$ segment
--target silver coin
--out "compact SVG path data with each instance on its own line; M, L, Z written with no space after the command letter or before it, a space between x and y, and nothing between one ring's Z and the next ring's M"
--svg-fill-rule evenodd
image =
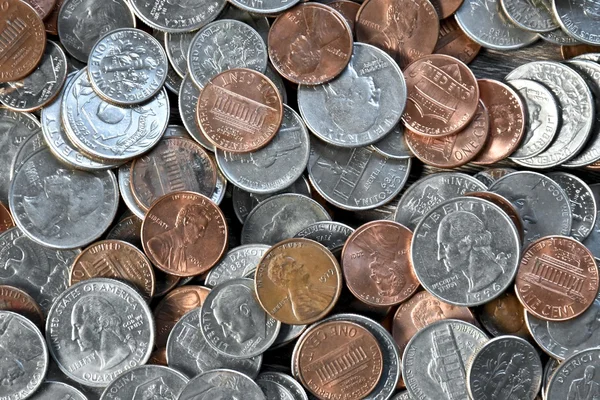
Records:
M13 312L0 310L0 352L2 359L0 366L2 381L0 388L0 398L8 400L29 398L37 389L41 385L47 370L49 362L48 350L44 338L38 328L25 317Z
M170 112L168 97L164 88L151 100L142 105L131 107L123 107L111 104L103 100L93 90L88 78L87 69L80 71L73 81L62 101L62 118L68 137L73 144L87 154L104 160L116 162L125 161L138 156L148 151L159 141L167 126Z
M263 310L257 300L253 281L245 278L237 278L225 282L213 288L206 298L201 310L201 318L200 325L201 331L208 344L219 353L235 358L248 358L257 356L265 352L273 343L279 332L281 323L270 316Z
M228 181L227 180L221 171L217 167L217 179L215 188L212 197L211 195L211 200L217 204L220 205L224 198L227 192L227 185ZM213 160L213 164L216 164L216 161L212 155L213 154L209 154L209 157Z
M141 230L142 220L130 213L126 213L126 215L120 219L106 235L106 240L120 240L125 241L135 246L139 249L143 248L141 241Z
M235 6L243 10L247 11L251 13L269 15L274 15L279 14L284 11L294 6L300 2L300 0L263 0L259 1L247 0L232 0L231 3Z
M174 70L181 78L185 78L188 72L187 61L187 57L190 45L194 36L195 36L196 32L183 32L179 33L169 32L161 33L164 37L165 49L170 62Z
M69 270L76 257L82 252L78 249L68 250L54 250L40 245L30 240L19 228L15 227L8 230L0 235L0 264L1 268L0 277L0 284L14 286L28 293L39 304L45 315L47 314L55 300L69 286Z
M546 400L584 400L598 398L600 397L600 348L596 348L585 350L572 356L561 364L550 380L546 395Z
M406 84L402 72L394 60L382 50L365 43L355 43L351 60L343 72L335 79L327 83L319 85L299 85L297 98L299 110L309 129L323 141L341 147L359 147L374 143L386 136L398 123L403 112L407 96Z
M595 224L597 212L597 205L593 194L589 186L582 180L574 175L563 172L552 172L546 175L559 185L568 197L572 215L572 225L570 235L580 241L585 240L591 232Z
M500 399L515 400L534 400L541 387L543 370L541 361L536 349L530 343L523 339L515 336L502 336L490 340L478 349L468 364L467 372L468 390L471 399L476 400Z
M191 380L181 393L178 400L214 400L218 399L237 400L267 400L260 388L254 381L245 375L236 371L224 369L216 369L202 374Z
M323 222L318 222L308 226L296 233L295 237L300 238L304 238L314 240L320 243L326 247L331 251L337 250L344 246L348 238L355 230L352 228L342 223L334 221L327 221Z
M215 146L209 141L201 130L196 120L196 110L201 89L193 81L189 74L187 74L182 83L178 98L178 103L179 111L183 124L186 128L194 140L210 151L215 151Z
M183 83L183 79L175 72L169 63L168 67L166 79L165 83L165 87L172 93L176 95L179 95Z
M591 45L600 45L600 3L595 0L553 0L552 4L555 15L561 27L568 34L580 42Z
M129 0L130 5L137 16L145 23L151 27L166 32L186 32L196 30L200 28L216 18L226 5L226 0Z
M168 64L167 55L160 42L149 34L141 30L132 28L121 28L110 32L97 41L90 52L88 64L88 74L89 80L95 92L103 98L112 103L123 105L133 105L145 102L155 96L162 88L166 79Z
M549 168L563 163L575 157L584 146L591 132L594 119L594 107L592 94L585 81L576 71L566 65L547 61L537 61L520 66L507 75L506 79L510 81L514 79L528 79L536 81L547 87L554 95L562 112L561 118L562 124L555 139L545 151L534 157L514 161L520 164L532 168Z
M88 398L81 392L77 389L65 383L50 381L45 381L35 392L29 399L32 400L46 400L50 399L63 400L88 400Z
M309 325L290 325L282 323L279 333L277 337L273 343L270 349L271 350L284 346L290 343L304 333L308 326ZM255 270L252 271L252 276L247 275L246 277L250 279L254 279Z
M455 14L456 20L461 28L467 36L480 45L487 48L499 50L511 50L521 48L535 42L538 38L538 34L534 32L530 32L522 29L517 26L506 17L502 9L500 0L465 0Z
M489 191L499 194L509 200L516 209L523 223L524 235L524 247L542 237L552 235L571 235L572 215L568 197L558 184L551 179L539 173L527 171L521 171L512 173L501 178L489 187Z
M521 96L525 103L527 112L527 127L525 135L518 149L510 155L511 159L526 158L538 155L543 151L548 148L555 136L559 127L559 112L557 104L551 92L540 83L530 80L515 79L508 82Z
M256 381L256 382L262 391L265 396L266 400L294 400L292 393L286 388L282 385L278 383L271 380L263 380L259 378Z
M268 36L270 28L269 22L266 16L247 11L229 4L221 14L218 19L233 19L247 24L259 33L265 44L268 44Z
M465 366L477 348L487 342L488 338L483 332L471 324L457 320L449 319L432 323L421 330L412 338L405 349L402 359L402 375L410 396L416 399L468 400L468 395Z
M436 206L448 200L461 196L469 192L485 191L486 187L476 179L466 174L454 172L444 172L429 175L422 178L411 185L404 193L399 201L395 215L394 220L402 224L413 231L425 215Z
M258 244L251 244L237 247L231 250L222 258L220 262L209 271L205 279L205 286L211 288L232 279L244 277L250 272L256 269L260 260L267 250L269 250L270 246Z
M40 244L57 249L66 249L84 246L99 238L110 225L116 213L119 201L119 193L116 179L112 171L87 172L68 168L61 164L52 154L48 148L40 150L27 159L14 178L9 195L9 203L15 222L28 237Z
M175 125L169 125L163 134L162 139L165 139L175 137L182 138L191 139L191 137L187 131L183 126Z
M155 365L145 365L129 369L120 375L109 384L102 395L100 400L122 399L141 400L177 400L179 394L189 381L184 375L179 372L167 367Z
M316 222L323 221L331 221L331 217L321 205L311 198L298 194L287 193L272 196L258 204L247 216L241 234L241 244L259 243L272 245L286 239L292 238L298 231Z
M34 111L39 109L53 101L60 91L66 79L67 73L67 59L63 50L55 43L48 40L45 49L43 57L35 70L23 79L19 81L0 83L0 102L7 107L17 111Z
M600 259L600 218L597 216L592 229L587 238L582 242L592 253L597 260ZM600 204L600 184L593 184L589 186L595 201L596 205Z
M383 155L392 158L404 159L412 157L413 155L406 143L404 136L404 127L402 123L399 123L385 136L380 140L372 145L373 149Z
M49 313L46 325L46 336L51 354L61 370L72 380L92 387L105 387L125 370L145 364L151 355L155 334L154 322L151 311L142 297L132 286L116 280L103 278L95 278L81 282L70 287L58 297Z
M534 32L548 32L559 28L552 11L552 1L548 0L536 1L536 2L524 0L501 0L502 8L508 18L518 27L522 29Z
M193 377L212 370L225 368L238 371L252 378L258 375L262 362L262 355L250 358L237 359L222 354L214 350L206 341L200 329L201 308L187 312L174 326L169 336L166 348L168 365L189 377Z
M131 189L131 161L119 167L118 172L118 185L120 194L128 209L139 218L143 220L145 216L145 211L140 207L135 198Z
M267 65L267 57L266 46L260 35L255 30L245 23L230 19L225 19L212 22L196 33L189 47L188 60L188 70L191 77L198 87L202 87L208 83L210 79L220 73L233 68L247 68L264 73Z
M408 391L402 391L392 398L390 399L393 400L412 400Z
M27 158L37 151L48 146L46 144L42 132L38 131L38 132L26 139L20 146L14 159L10 169L10 179L12 180L18 170L23 164Z
M560 28L549 32L540 33L539 36L545 41L553 44L560 45L569 46L576 45L580 44L580 42L567 34Z
M52 358L46 376L46 382L50 381L54 382L58 382L66 384L75 388L83 394L85 400L99 400L105 388L92 387L81 384L70 379L61 371Z
M306 392L300 383L290 376L279 372L263 372L257 378L256 382L265 394L267 400L309 400Z
M287 92L282 77L277 73L269 61L266 69L265 74L273 83L276 87L281 96L283 104L286 104L288 100L287 97Z
M557 360L553 358L549 358L544 367L544 372L542 382L542 386L541 390L542 398L546 399L546 393L549 382L551 377L558 368L560 364Z
M411 167L411 159L394 159L383 156L368 147L342 148L316 140L311 140L311 152L308 164L309 179L316 190L329 202L338 207L349 210L367 210L376 208L391 201L403 188L408 178Z
M289 106L284 105L284 112L281 126L272 140L264 147L256 151L244 153L231 153L216 148L215 155L218 166L229 182L248 192L260 194L274 193L282 190L294 183L303 173L309 160L310 148L310 140L308 132L301 117Z
M597 63L599 63L600 61L600 53L584 53L586 54L582 54L571 59L582 60L586 60L593 61Z
M519 265L521 244L518 232L509 217L496 205L486 200L472 197L460 197L445 202L432 209L415 228L411 248L411 259L417 277L425 289L441 300L454 305L471 307L486 303L502 294L512 283ZM438 245L431 245L434 239Z
M72 57L82 62L88 62L88 57L93 46L99 38L112 31L119 28L135 28L135 17L128 5L128 0L65 0L62 4L58 17L58 33L61 43Z
M486 186L486 188L490 186L496 181L502 177L509 174L517 171L516 169L510 168L488 168L477 173L473 177L482 183Z

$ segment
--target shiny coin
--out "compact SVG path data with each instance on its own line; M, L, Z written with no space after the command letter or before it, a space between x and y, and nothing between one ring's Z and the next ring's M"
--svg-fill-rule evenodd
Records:
M454 17L450 17L440 21L440 29L437 43L433 52L435 54L445 54L456 58L468 65L477 56L482 46L469 38L462 30L459 26Z
M600 259L600 218L597 217L593 226L587 238L582 242L592 253L596 259ZM596 205L600 204L600 184L593 184L589 186L595 201Z
M256 269L261 259L270 246L259 244L250 244L237 247L229 251L222 259L222 260L209 271L205 279L205 285L211 288L232 279L245 277Z
M484 184L486 188L490 187L496 181L504 176L517 171L516 169L503 167L499 167L497 168L489 168L481 171L474 175L473 177L477 180Z
M10 212L6 206L0 202L0 233L4 232L11 228L15 226L14 221Z
M170 64L174 70L181 78L185 77L188 71L188 61L187 59L190 45L196 33L192 31L179 33L155 31L155 37L160 41L162 36L164 40L164 45Z
M508 19L518 27L525 30L540 33L549 32L558 29L559 27L552 9L552 1L529 2L525 0L499 0L504 12Z
M81 392L77 389L65 383L50 381L47 380L39 387L31 397L28 397L29 400L63 399L68 400L88 400L88 398Z
M327 221L323 222L319 222L310 225L296 233L295 237L310 239L319 242L333 252L342 248L350 235L354 232L354 229L342 223L334 221Z
M563 29L560 28L549 32L541 33L540 32L539 37L545 41L556 45L560 45L561 47L566 46L571 47L571 46L575 47L581 44L575 39L571 36L566 33Z
M235 400L239 399L250 400L266 400L265 396L258 385L244 374L236 371L224 369L216 369L201 374L192 379L179 395L178 400L205 400L222 398Z
M140 219L144 219L145 215L145 210L142 209L135 199L135 198L131 189L131 162L122 165L118 171L118 181L119 189L122 198L126 205L128 209Z
M506 335L510 335L517 336L524 339L529 339L530 335L525 320L525 313L523 307L516 296L512 293L506 292L499 297L484 305L479 310L479 320L483 326L492 336L496 337Z
M544 366L544 372L542 380L542 386L541 390L542 398L545 398L548 385L551 377L554 373L558 369L559 363L556 359L550 358Z
M523 243L524 237L523 223L518 213L516 208L505 198L499 194L487 191L482 192L473 192L465 193L466 196L481 198L489 201L500 207L509 217L515 226L519 234L519 238Z
M135 13L143 22L151 27L162 31L171 32L186 32L196 30L200 28L217 17L226 5L226 1L222 0L178 0L180 1L168 0L164 1L154 0L149 1L143 0L131 0L129 3Z
M391 400L412 400L408 391L403 391L395 395Z
M196 110L200 94L200 90L188 73L183 80L179 93L178 100L179 113L183 123L192 138L208 150L214 151L215 147L206 137L200 128L196 121Z
M40 307L32 297L24 291L12 286L4 285L0 285L0 310L5 311L11 311L19 314L25 317L32 322L39 328L43 328L45 317Z
M37 133L27 138L20 146L14 159L10 169L10 179L13 180L16 173L27 159L37 151L43 148L47 147L42 133L39 130Z
M591 0L576 1L572 0L555 0L553 3L553 9L562 29L575 39L583 43L596 46L600 45L600 28L598 22L600 19L600 5L597 1Z
M413 157L412 153L406 144L404 137L405 131L404 125L400 122L385 136L380 140L372 144L371 147L380 154L387 157L397 159L403 159Z
M593 349L587 349L570 357L561 364L551 378L546 391L546 400L552 400L577 399L578 397L585 399L585 396L593 398L594 396L599 397L595 394L600 392L600 385L598 382L598 374L600 370L600 349L597 348Z
M331 7L340 13L344 18L349 25L351 32L355 33L355 26L356 16L360 8L360 4L356 2L347 0L336 0L326 3Z
M284 400L308 400L308 397L302 385L293 378L280 372L263 372L258 377L256 381L268 400L275 400L279 399Z
M270 16L273 15L278 14L298 4L300 0L270 0L259 2L254 2L247 0L232 0L231 3L236 7L246 11L253 14L262 14Z
M237 5L234 6L232 2L228 4L223 12L219 15L219 19L233 19L244 23L248 25L258 32L265 44L267 44L270 27L270 23L267 16L258 14L253 11L248 11L243 9ZM258 2L253 5L259 6Z
M174 400L187 384L189 380L179 372L172 369L161 366L151 365L145 365L132 368L118 376L105 390L100 399L100 400L123 399L127 399L154 400L152 399Z

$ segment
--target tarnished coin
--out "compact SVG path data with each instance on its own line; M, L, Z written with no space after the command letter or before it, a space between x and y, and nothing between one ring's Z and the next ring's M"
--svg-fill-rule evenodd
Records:
M198 275L208 270L217 263L224 253L227 247L227 228L224 216L218 206L205 196L192 192L175 192L164 196L158 199L147 212L142 225L142 243L146 254L154 265L169 274L184 277Z
M20 146L10 168L10 179L13 180L16 173L27 159L37 151L43 148L47 147L45 140L41 131L39 131L26 139Z
M545 0L534 2L530 2L526 0L500 0L500 3L507 18L518 27L524 30L541 33L553 31L559 28L558 23L552 9L552 1Z
M274 84L277 88L282 98L282 103L287 104L288 102L287 91L282 77L274 68L270 62L268 62L265 74Z
M189 32L200 28L216 18L226 5L226 1L222 0L168 0L164 1L160 0L132 0L128 2L137 16L147 25L158 30L168 32Z
M408 391L403 391L395 395L391 400L412 400Z
M257 377L256 382L264 393L267 400L308 400L308 397L302 385L290 376L279 372L263 372Z
M65 383L46 380L35 392L31 397L28 397L29 400L44 400L53 399L76 400L88 400L88 398L81 392L77 389Z
M151 355L155 334L155 330L151 312L144 300L133 287L119 281L103 278L93 278L79 283L69 288L58 297L49 313L46 325L46 335L50 351L61 370L72 380L90 386L105 387L126 369L145 364Z
M342 248L350 235L354 232L354 229L342 223L334 221L327 221L323 222L318 222L310 225L296 233L295 237L310 239L319 242L333 252Z
M0 310L5 311L11 311L19 314L25 317L35 324L38 328L43 329L45 317L40 307L32 297L24 291L15 287L6 285L0 285Z
M561 27L568 34L581 43L598 46L600 45L600 2L592 0L554 0L552 4L555 15Z
M189 381L184 375L177 371L163 366L150 365L138 366L128 370L120 375L109 384L99 400L125 399L146 400L160 399L165 400L175 400L180 393Z
M55 99L65 82L67 74L67 59L63 50L55 43L51 41L47 41L43 57L35 70L24 78L22 80L0 83L0 102L7 107L16 111L33 111L38 110Z
M356 17L361 5L357 2L346 0L336 0L327 2L327 5L331 7L340 13L344 18L348 24L350 28L351 32L355 33L355 25Z
M525 308L536 317L550 321L565 321L577 317L590 308L598 295L599 287L599 271L592 253L584 246L574 239L562 236L547 236L532 243L523 254L515 284L517 296Z
M407 96L406 85L402 72L393 59L380 49L364 43L355 43L351 59L344 71L333 80L321 85L300 85L298 89L298 107L310 130L318 137L328 143L342 147L360 147L379 141L395 127L402 115Z
M370 146L381 155L391 158L398 159L403 159L412 157L413 155L406 143L404 138L405 130L404 125L400 122L384 137Z
M481 192L469 192L464 194L467 196L481 198L489 201L500 207L508 216L511 220L515 226L519 234L519 237L522 243L524 239L524 234L523 223L520 216L515 207L510 201L499 194L487 191Z
M596 259L600 259L600 218L597 217L591 230L587 238L582 242L592 253ZM593 184L589 186L595 201L596 205L600 204L600 184Z
M123 200L129 210L140 219L144 220L145 214L145 210L142 209L135 199L135 198L131 189L131 162L124 164L118 169L118 180L119 190L121 194Z
M350 61L353 51L353 36L349 26L341 15L329 6L314 2L301 4L279 15L273 23L269 33L268 44L269 57L275 69L285 78L295 83L309 85L317 85L330 81L342 73Z
M578 46L565 46L561 47L561 54L563 57L563 59L568 59L573 58L577 59L593 61L597 63L600 62L600 46L580 45Z
M205 279L205 285L211 288L232 279L245 277L256 269L261 259L270 246L259 244L250 244L237 247L231 250L223 257L221 261L210 270Z
M5 205L0 202L0 233L2 233L15 226L14 221L11 214L9 210Z
M480 330L471 324L458 320L450 319L432 323L418 332L407 345L402 358L402 374L411 398L420 399L468 399L466 366L468 361L478 347L487 342L489 338Z
M56 3L56 0L23 0L28 4L34 9L41 19L45 19L53 9Z
M54 6L50 12L46 17L43 22L44 22L46 32L54 35L58 35L58 26L57 28L59 12L61 7L64 0L54 0Z
M544 372L542 380L542 386L541 390L542 398L545 398L548 385L551 377L554 373L558 369L559 363L556 359L550 358L544 366Z
M111 171L87 172L68 168L59 162L48 149L41 149L29 158L18 171L12 183L10 194L10 207L14 212L15 222L24 233L33 240L45 246L57 249L69 249L86 245L97 239L110 225L117 211L119 196L116 178Z
M543 371L542 363L536 349L530 343L523 339L515 336L502 336L491 340L478 349L468 364L467 371L467 386L470 398L474 400L505 399L534 400L541 386Z
M600 368L600 348L587 349L568 358L561 364L551 378L546 391L546 400L582 399L598 397L600 392L600 385L598 382L598 375Z
M126 0L105 0L101 1L91 0L64 0L60 9L58 17L58 35L67 52L76 59L82 62L87 62L90 53L95 43L104 35L116 29L123 28L135 28L135 18L129 6L130 2Z
M121 240L129 243L140 249L142 248L141 237L141 232L142 220L135 215L128 215L122 217L112 228L107 234L106 239L109 240Z
M504 167L497 167L495 168L487 168L477 173L472 177L481 182L487 189L495 182L499 179L509 174L517 171L516 169Z
M437 42L433 52L435 54L445 54L456 58L468 65L477 56L482 46L468 37L459 26L454 17L449 17L440 21L440 29Z
M523 308L516 295L506 292L499 297L487 303L480 308L478 316L480 321L483 326L492 336L496 337L506 335L512 335L527 339L530 337L528 329L525 320L525 313Z
M266 400L265 396L258 385L251 379L247 376L239 372L225 369L215 369L201 374L192 379L179 395L178 400L196 400L225 399L238 400L236 399L253 400Z
M170 64L173 69L181 78L185 78L188 72L188 58L187 60L190 45L196 33L195 31L179 32L180 33L155 31L155 38L161 41L161 37L164 42L164 47L169 60Z
M423 286L435 296L448 303L463 306L474 306L483 304L497 297L511 285L519 267L521 242L514 224L502 209L489 201L472 197L463 197L450 200L435 207L426 215L415 229L411 249L412 262L417 277ZM434 239L438 244L432 246Z
M200 128L196 120L196 115L198 100L201 90L194 82L188 73L184 79L179 92L178 101L179 113L183 124L193 139L208 150L213 151L215 150L215 146L208 140Z
M49 359L47 346L39 329L30 321L22 315L9 311L0 310L0 351L2 355L2 363L0 367L3 383L0 387L0 398L7 399L28 399L40 387L48 369Z
M562 46L575 47L581 44L580 42L571 36L566 33L563 29L560 28L549 32L539 33L539 37L545 41L553 44Z
M16 81L29 75L38 65L43 56L46 43L46 34L44 24L34 8L22 1L16 0L4 0L0 8L1 12L0 21L0 41L2 45L0 49L0 83Z
M437 137L454 134L464 129L474 117L478 106L480 92L474 75L464 63L450 56L437 54L424 57L412 63L404 70L408 91L408 99L403 119L405 125L413 131L424 135Z

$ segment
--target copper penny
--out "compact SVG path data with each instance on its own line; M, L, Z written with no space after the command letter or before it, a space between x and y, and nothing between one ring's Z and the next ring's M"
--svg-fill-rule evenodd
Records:
M593 170L600 170L600 161L598 161L585 167L586 169Z
M350 29L353 33L355 30L355 23L356 17L361 5L357 2L346 0L335 0L326 4L331 7L337 11L343 16L350 27Z
M452 16L458 9L462 4L464 0L431 0L432 5L435 9L440 20L448 18Z
M168 366L167 360L166 349L165 347L154 350L151 354L150 358L147 363L148 364L153 365Z
M264 75L253 70L240 68L228 70L219 74L212 78L202 91L199 97L197 109L197 121L207 139L221 150L233 152L250 152L263 147L270 142L277 132L281 124L283 113L282 99L276 86Z
M177 322L189 311L202 306L206 297L211 290L202 286L182 286L172 291L165 296L155 308L153 312L155 320L156 330L155 346L159 348L166 347L169 334Z
M44 323L44 315L40 307L34 299L27 293L17 288L6 285L0 285L0 310L7 311L12 311L20 314L32 321L35 325L41 329L43 329Z
M341 257L345 280L349 289L357 298L365 303L375 306L388 306L398 304L413 295L420 285L412 268L410 252L412 233L408 228L396 222L379 220L367 223L358 228L348 239L344 246Z
M434 54L445 54L456 58L466 64L470 63L477 55L482 47L480 45L469 38L461 29L455 19L452 17L440 21L440 29L437 43L434 50Z
M441 168L453 168L461 166L469 162L479 154L483 148L488 137L489 129L489 122L488 113L482 102L480 101L475 117L465 129L455 134L439 137L426 136L417 134L407 129L404 135L407 144L409 148L415 156L426 164Z
M368 330L357 324L346 321L332 321L319 324L307 332L299 344L296 352L297 360L292 361L297 363L298 378L305 387L319 399L354 400L364 399L375 387L382 375L382 352L376 339Z
M479 308L479 320L485 329L494 336L511 335L517 336L526 339L530 339L531 337L525 321L524 308L514 293L505 293Z
M1 233L15 226L10 212L6 206L0 202L0 233Z
M46 43L46 34L44 25L42 20L33 8L21 0L0 0L0 83L20 80L30 74L38 65L43 55Z
M561 46L561 55L564 60L568 59L588 53L600 53L600 46L596 46L581 44L582 45L564 46L566 45Z
M428 0L367 0L362 5L357 15L355 27L356 35L358 41L371 44L385 51L394 58L402 69L416 60L432 53L437 42L439 27L439 20L436 10Z
M190 139L178 137L164 138L149 152L133 161L131 166L130 181L131 190L137 203L144 211L148 210L152 203L160 197L172 192L183 191L191 191L211 197L216 187L217 179L216 167L212 160L202 146Z
M593 303L598 293L599 287L599 271L592 254L583 244L572 238L561 236L547 236L532 243L524 253L518 271L515 284L517 296L526 309L535 316L541 319L549 321L563 321L571 319L585 312Z
M286 240L274 245L263 256L256 269L255 278L257 297L265 311L274 318L284 323L292 325L300 325L309 324L324 318L334 307L340 295L343 283L341 269L334 255L325 247L319 243L308 239L295 238Z
M343 71L350 61L353 49L353 36L349 26L340 14L330 7L326 5L311 2L298 5L291 9L279 15L270 28L268 39L268 49L270 60L277 71L285 78L297 84L315 85L327 82L335 78Z
M104 240L95 243L83 250L74 261L69 274L69 284L73 285L87 279L102 277L122 280L131 283L147 298L151 298L154 294L155 286L155 278L153 269L147 257L138 248L127 242L116 240Z
M34 9L41 19L45 19L53 10L56 4L56 0L23 0L28 4Z
M521 243L523 242L524 238L524 230L523 223L515 207L509 200L502 196L496 193L490 192L470 192L463 195L480 198L490 201L498 206L506 213L513 223L518 231Z
M479 101L479 89L476 78L468 67L462 62L450 56L436 54L427 56L410 64L404 72L408 93L408 99L404 113L403 120L406 127L419 134L438 137L454 134L464 129L475 116Z
M142 225L142 243L145 252L154 265L166 272L173 275L187 277L201 274L207 271L218 262L227 249L228 232L225 217L217 205L205 196L191 192L175 192L159 198L148 211Z
M56 0L55 5L48 16L44 19L45 29L47 33L54 35L58 35L58 18L60 9L62 5L65 0Z
M501 82L494 80L482 79L478 81L480 92L480 98L488 109L490 121L490 136L483 150L475 159L473 163L480 165L487 165L496 163L506 158L516 150L520 143L524 135L525 129L525 107L520 97L512 88Z

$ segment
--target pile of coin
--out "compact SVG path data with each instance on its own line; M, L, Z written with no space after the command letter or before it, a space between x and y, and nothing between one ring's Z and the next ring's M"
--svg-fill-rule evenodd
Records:
M508 0L386 0L306 2L282 0L64 0L0 0L0 382L0 399L156 400L227 399L231 400L314 399L575 400L600 398L600 221L597 209L600 187L591 171L600 169L600 49L599 1L555 0L553 4ZM510 50L529 45L539 38L561 45L569 60L527 60L502 79L478 79L469 66L481 49Z

